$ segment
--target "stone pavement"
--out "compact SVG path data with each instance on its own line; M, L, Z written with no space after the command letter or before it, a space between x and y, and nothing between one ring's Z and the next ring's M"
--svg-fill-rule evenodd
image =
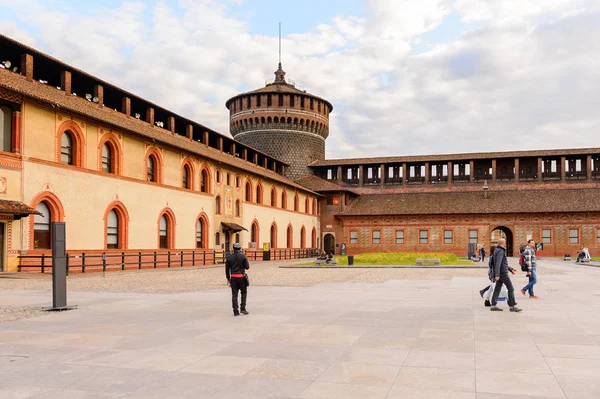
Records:
M537 398L600 398L600 269L542 260L536 292L540 300L526 299L516 292L523 313L489 312L476 292L486 284L486 278L459 277L448 280L393 280L383 283L323 283L307 287L249 287L249 316L232 317L228 289L157 295L83 292L70 292L69 303L80 305L77 310L0 324L0 398L389 398L474 398L497 399ZM51 299L49 292L29 291L0 291L0 303L15 305L48 305ZM564 274L544 275L544 268L562 270ZM512 278L518 288L525 284L523 275Z

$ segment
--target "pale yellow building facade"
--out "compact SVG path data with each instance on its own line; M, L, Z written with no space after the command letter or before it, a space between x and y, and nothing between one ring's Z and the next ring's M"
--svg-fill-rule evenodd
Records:
M28 49L20 45L23 73L0 68L0 130L7 143L0 151L0 227L2 252L1 267L2 271L17 271L20 257L50 252L49 227L51 222L66 222L68 252L203 251L228 251L234 242L239 241L243 248L262 251L263 243L270 243L273 248L316 248L319 235L317 195L283 176L284 164L208 129L172 114L167 117L167 126L155 122L155 114L166 111L124 92L118 93L123 107L120 111L101 103L109 101L100 81L94 87L94 100L79 97L70 86L71 74L63 64L61 87L33 80L33 61L27 58ZM133 113L136 103L144 105L146 117Z

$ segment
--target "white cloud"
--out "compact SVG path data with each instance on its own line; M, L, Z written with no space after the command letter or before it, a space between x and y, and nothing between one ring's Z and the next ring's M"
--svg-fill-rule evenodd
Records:
M283 38L284 70L312 93L332 101L334 108L327 147L328 158L543 148L599 146L594 140L600 124L598 113L600 74L600 5L591 0L540 0L524 1L440 0L398 1L370 0L368 16L337 17L311 31L291 34ZM0 21L2 32L178 113L225 133L229 132L225 100L241 91L259 88L277 67L277 38L252 34L246 22L232 18L230 2L181 0L175 10L167 2L126 2L117 9L65 14L36 1L26 8L14 6L18 21ZM478 26L451 43L433 44L430 51L418 55L412 54L411 45L420 42L420 35L439 27L451 12ZM39 30L35 36L19 26L23 21Z

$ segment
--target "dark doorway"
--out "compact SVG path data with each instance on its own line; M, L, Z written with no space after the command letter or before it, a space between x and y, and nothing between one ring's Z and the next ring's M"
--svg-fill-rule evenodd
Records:
M504 226L498 226L492 230L490 241L490 246L496 246L499 238L504 238L506 241L507 256L513 256L513 236L512 231L508 228Z
M324 250L328 255L330 252L335 253L335 238L333 234L328 233L323 237Z
M227 231L225 233L225 252L230 252L230 233L231 232Z
M5 271L4 264L5 255L4 246L5 225L4 223L0 223L0 271Z

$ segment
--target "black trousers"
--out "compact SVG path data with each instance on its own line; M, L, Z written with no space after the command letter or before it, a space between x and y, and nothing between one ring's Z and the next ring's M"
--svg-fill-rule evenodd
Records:
M516 305L516 302L514 292L514 288L511 280L508 274L501 274L498 281L496 283L491 302L492 306L496 306L501 289L502 285L506 285L508 292L508 305L512 307Z
M247 290L247 286L244 278L231 277L230 283L232 294L232 306L234 311L237 312L238 310L238 292L241 291L241 310L245 310L246 306Z

